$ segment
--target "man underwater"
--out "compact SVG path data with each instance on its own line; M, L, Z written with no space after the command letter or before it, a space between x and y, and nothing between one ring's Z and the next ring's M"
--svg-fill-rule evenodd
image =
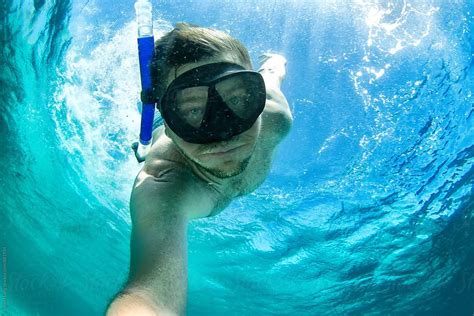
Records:
M276 54L264 54L261 60L262 64L258 72L253 71L248 51L239 41L220 31L179 22L174 29L156 41L154 57L151 65L154 93L164 124L154 131L152 147L134 183L130 203L132 223L130 272L126 285L110 304L107 311L107 316L142 315L185 315L187 284L187 224L189 220L217 215L226 208L234 198L250 193L263 183L269 172L276 147L289 132L293 119L286 99L280 89L281 83L286 74L284 57Z

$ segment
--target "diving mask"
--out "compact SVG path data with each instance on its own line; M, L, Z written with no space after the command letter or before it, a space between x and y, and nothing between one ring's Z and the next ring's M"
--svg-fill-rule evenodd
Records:
M264 109L266 100L266 90L263 78L258 72L247 70L239 65L231 63L213 63L197 67L186 72L177 77L169 86L158 104L164 120L176 135L188 142L202 144L227 140L250 129Z

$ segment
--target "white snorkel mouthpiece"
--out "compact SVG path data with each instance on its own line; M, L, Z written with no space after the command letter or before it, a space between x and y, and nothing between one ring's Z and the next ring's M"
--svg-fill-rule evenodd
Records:
M144 37L153 36L152 9L152 3L148 0L137 0L134 6L135 8L137 18L138 28L138 38Z

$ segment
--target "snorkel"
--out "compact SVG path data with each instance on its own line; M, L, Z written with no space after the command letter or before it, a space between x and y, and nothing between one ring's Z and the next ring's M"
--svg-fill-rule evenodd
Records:
M140 131L139 142L132 145L138 162L144 161L150 149L152 140L152 129L155 107L155 101L152 95L152 87L151 76L149 66L153 55L154 45L152 14L152 6L150 0L137 0L134 6L136 11L138 30L138 49L142 91L141 92L141 101L142 105Z

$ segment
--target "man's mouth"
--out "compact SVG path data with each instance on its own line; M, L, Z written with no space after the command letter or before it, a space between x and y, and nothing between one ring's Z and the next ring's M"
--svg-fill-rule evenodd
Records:
M219 155L228 154L233 152L239 148L245 146L245 143L244 145L240 145L234 146L236 145L229 147L225 147L211 150L205 154L214 155Z

